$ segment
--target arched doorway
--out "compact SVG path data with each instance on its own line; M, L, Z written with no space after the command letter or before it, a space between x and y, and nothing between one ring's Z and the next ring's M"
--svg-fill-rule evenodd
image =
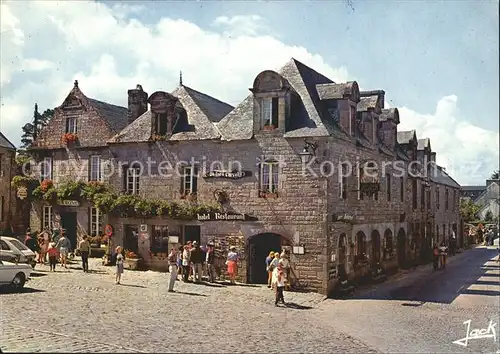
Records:
M404 268L406 260L406 236L405 232L403 228L401 228L398 233L397 238L397 254L398 264L400 268Z
M380 261L381 245L380 235L378 231L377 230L373 230L371 235L372 247L372 263L376 264L376 263Z
M277 252L281 252L282 248L282 245L286 244L285 240L281 235L273 233L261 233L263 234L258 234L251 237L248 242L248 259L247 282L251 284L267 284L268 275L267 274L265 260L271 251Z
M359 263L361 260L365 260L366 258L366 235L361 231L359 231L356 235L356 249L355 264Z
M392 230L388 229L384 232L384 251L383 249L384 256L384 260L386 260L392 258L394 249L393 238Z
M338 243L338 248L337 269L338 273L337 273L341 280L346 276L347 251L347 237L345 233L342 233L339 238Z

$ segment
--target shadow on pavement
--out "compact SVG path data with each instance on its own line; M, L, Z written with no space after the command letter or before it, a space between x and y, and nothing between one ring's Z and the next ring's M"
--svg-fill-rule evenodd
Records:
M265 285L247 284L241 283L237 283L233 284L228 281L219 281L218 284L225 286L234 286L249 287L260 288L264 286Z
M390 300L416 302L417 304L404 303L402 306L411 306L416 307L427 302L451 304L460 294L470 294L490 296L499 296L500 292L491 290L477 290L467 289L472 285L497 285L497 282L488 282L484 277L494 277L499 278L499 274L491 273L500 270L494 266L484 264L487 262L491 262L497 254L497 250L484 248L476 248L468 251L461 258L447 265L445 269L435 271L431 269L415 277L409 277L393 284L383 284L378 288L363 293L353 297L352 300Z
M127 284L126 284L121 283L117 285L128 287L143 288L148 288L146 287L141 285Z
M44 292L46 291L38 289L30 288L26 288L26 287L19 290L15 290L7 286L3 288L0 288L0 295L3 294L24 294L35 293Z
M196 296L207 297L207 295L203 294L187 292L179 291L176 290L173 294L180 294L192 296Z
M288 308L300 310L309 310L314 308L310 306L308 306L300 305L292 302L289 302L285 304L285 307Z
M42 277L47 275L46 273L42 273L38 271L36 272L32 272L30 275L30 277Z
M221 288L225 288L227 286L225 285L216 283L212 283L206 282L202 281L204 282L196 283L192 283L195 285L201 285L209 287Z

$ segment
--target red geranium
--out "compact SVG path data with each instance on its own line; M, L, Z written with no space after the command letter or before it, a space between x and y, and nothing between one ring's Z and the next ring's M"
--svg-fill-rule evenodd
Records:
M43 180L40 185L42 190L43 191L45 192L53 186L53 182L50 180Z
M78 139L77 134L71 133L65 133L62 138L62 142L65 144L73 143L74 142Z

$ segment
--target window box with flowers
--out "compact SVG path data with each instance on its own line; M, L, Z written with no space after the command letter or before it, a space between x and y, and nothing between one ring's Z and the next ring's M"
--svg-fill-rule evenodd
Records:
M78 138L77 134L73 133L65 133L67 134L63 134L62 139L61 139L63 144L68 145L74 143L78 140Z
M196 193L185 193L187 194L182 194L180 198L181 199L189 201L196 201L197 199L197 197Z
M264 198L273 199L278 197L278 194L275 190L274 192L269 190L262 190L264 191L259 191L259 196L260 198Z
M276 127L274 125L270 124L271 125L264 125L263 128L264 131L271 131L275 130Z

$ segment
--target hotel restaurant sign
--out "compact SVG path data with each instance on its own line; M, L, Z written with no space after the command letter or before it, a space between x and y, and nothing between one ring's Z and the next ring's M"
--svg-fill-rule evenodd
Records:
M197 220L200 221L255 221L258 219L254 217L246 214L232 213L220 213L216 212L214 213L207 213L197 214Z
M234 179L238 179L251 176L251 171L230 171L216 170L212 170L214 171L209 171L205 173L203 177L206 178L223 178Z

